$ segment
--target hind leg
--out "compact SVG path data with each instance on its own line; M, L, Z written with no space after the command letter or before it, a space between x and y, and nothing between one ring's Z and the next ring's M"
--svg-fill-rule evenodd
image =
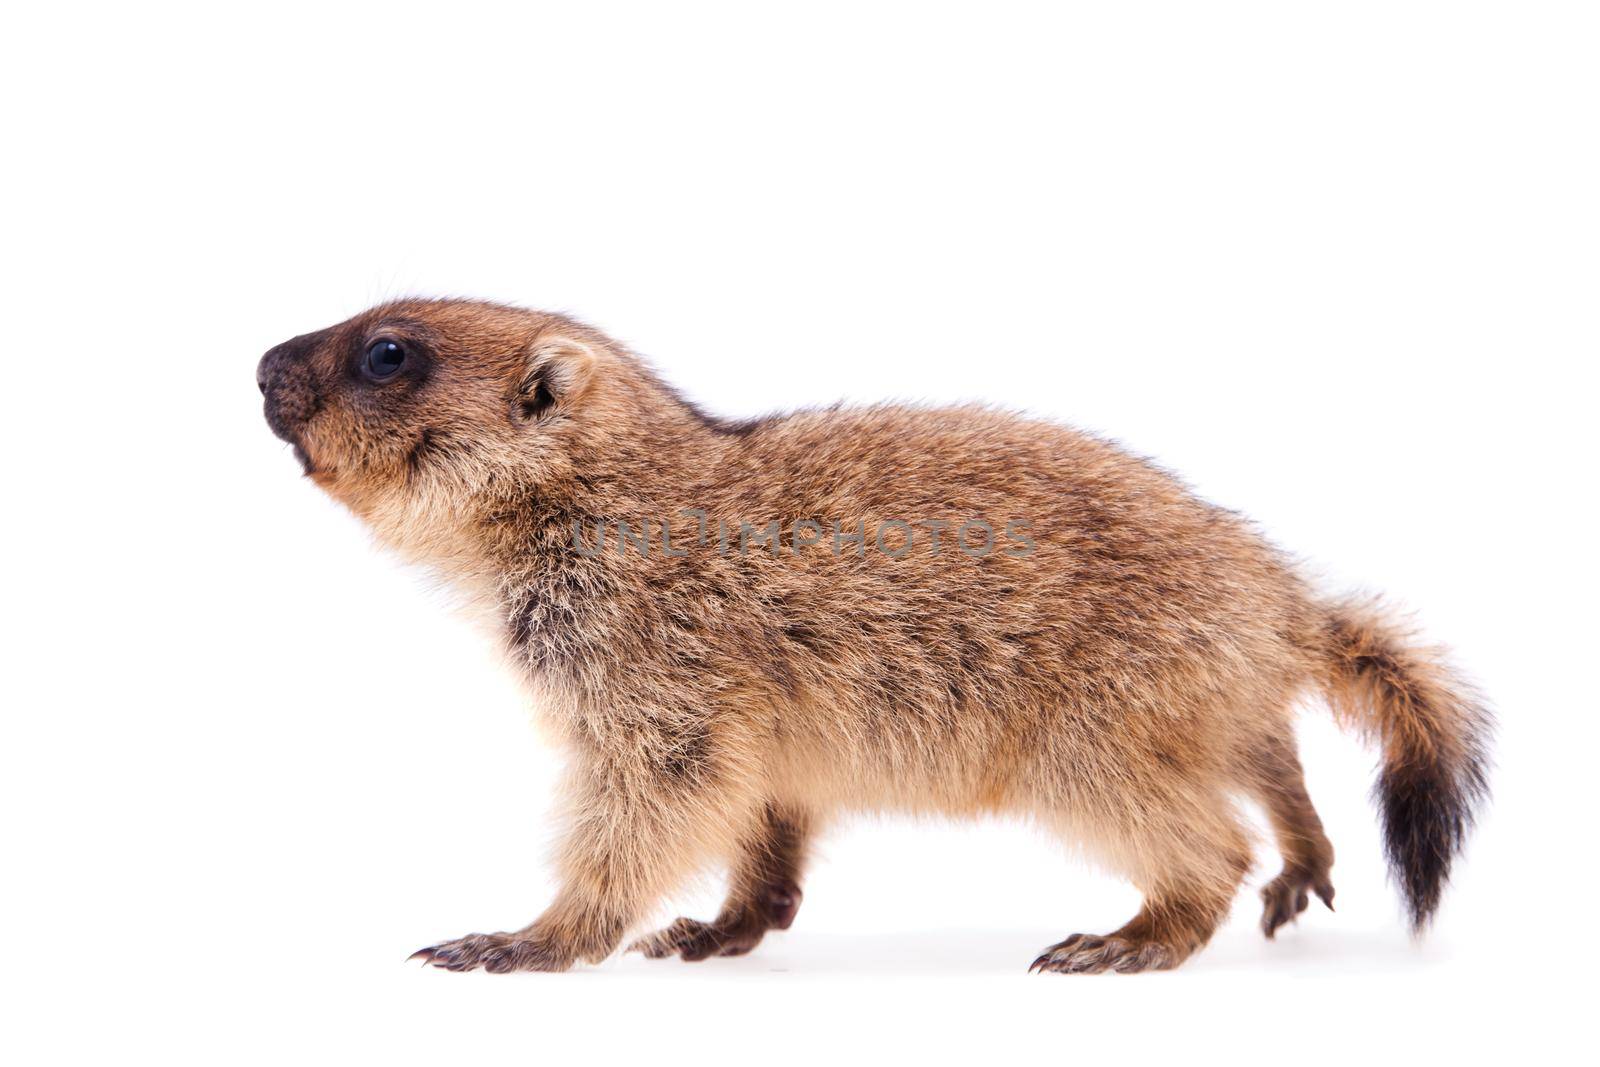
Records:
M802 894L798 883L808 834L805 820L799 814L782 812L770 806L750 838L744 842L733 870L729 896L717 918L707 922L681 917L671 925L634 943L630 948L654 959L676 955L686 961L699 961L714 955L733 956L750 952L770 929L786 930L796 917Z
M1250 864L1249 841L1230 808L1220 800L1209 810L1193 811L1186 816L1141 814L1134 827L1116 842L1108 858L1131 873L1135 883L1145 894L1145 903L1134 919L1107 936L1075 934L1045 950L1033 963L1030 970L1078 974L1172 969L1204 945L1223 921Z
M1291 736L1267 740L1254 752L1250 769L1254 794L1266 808L1285 865L1281 873L1262 890L1264 909L1261 925L1266 937L1272 938L1279 927L1296 919L1308 906L1310 893L1315 893L1331 911L1334 890L1329 876L1334 852L1305 788L1303 772Z

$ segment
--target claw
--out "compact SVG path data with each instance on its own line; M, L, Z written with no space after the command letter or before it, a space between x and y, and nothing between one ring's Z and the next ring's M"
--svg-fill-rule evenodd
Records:
M1267 939L1273 939L1278 928L1297 921L1299 915L1309 907L1310 893L1314 893L1332 910L1333 886L1326 881L1313 882L1310 876L1287 869L1261 890L1265 907L1260 924Z
M1127 974L1154 969L1168 969L1181 959L1165 943L1115 936L1089 936L1078 934L1050 947L1029 966L1029 973L1050 971L1067 974L1098 974L1110 971Z

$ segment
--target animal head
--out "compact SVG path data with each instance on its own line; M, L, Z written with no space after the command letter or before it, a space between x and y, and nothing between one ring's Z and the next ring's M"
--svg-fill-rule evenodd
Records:
M268 425L293 448L309 478L372 525L381 538L410 555L425 557L447 551L476 511L530 493L557 493L581 462L581 454L628 435L645 417L651 376L636 361L597 332L557 315L478 302L409 300L380 305L335 326L293 338L265 353L256 369Z

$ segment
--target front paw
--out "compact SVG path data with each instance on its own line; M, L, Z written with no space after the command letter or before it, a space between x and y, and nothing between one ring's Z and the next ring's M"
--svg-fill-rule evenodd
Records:
M765 927L756 923L730 924L707 923L687 918L679 918L668 927L638 940L629 947L629 952L638 952L652 959L661 959L676 955L686 961L695 962L715 956L736 956L748 953L762 940Z
M470 971L480 967L491 973L507 973L517 971L564 971L573 963L572 953L563 951L548 938L534 933L497 934L475 934L418 950L408 959L417 959L433 966L452 971Z

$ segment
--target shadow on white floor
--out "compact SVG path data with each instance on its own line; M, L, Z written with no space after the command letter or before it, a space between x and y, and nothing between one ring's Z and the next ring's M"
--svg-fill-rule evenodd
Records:
M634 975L753 977L759 974L897 976L1026 976L1029 964L1041 950L1065 936L1062 931L940 930L853 934L796 930L770 937L749 956L690 963L674 960L647 960L637 955L621 955L605 964L603 970ZM1250 927L1228 928L1174 974L1200 975L1246 974L1303 977L1404 972L1432 967L1450 959L1449 948L1432 943L1413 944L1403 929L1285 929L1271 943Z

